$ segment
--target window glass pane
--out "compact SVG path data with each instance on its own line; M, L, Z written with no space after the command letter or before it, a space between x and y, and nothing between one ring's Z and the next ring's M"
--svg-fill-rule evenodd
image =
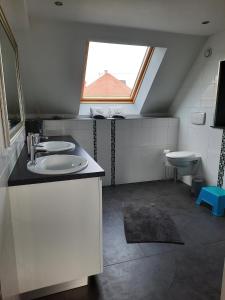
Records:
M123 97L128 98L130 97L136 81L148 47L144 46L138 46L106 43L90 42L89 45L86 69L85 80L83 94L83 98L89 98L93 97L98 98L118 98Z

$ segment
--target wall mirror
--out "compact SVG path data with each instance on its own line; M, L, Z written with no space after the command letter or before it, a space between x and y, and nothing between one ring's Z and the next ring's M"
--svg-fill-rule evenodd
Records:
M19 73L18 54L18 50L17 45L11 30L4 14L0 7L0 71L1 105L1 111L5 142L5 145L8 146L12 143L15 138L23 128L24 120L24 116L22 102L22 95L20 79Z

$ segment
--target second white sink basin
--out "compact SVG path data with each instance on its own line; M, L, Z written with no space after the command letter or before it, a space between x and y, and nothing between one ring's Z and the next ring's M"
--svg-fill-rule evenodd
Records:
M39 146L40 148L45 150L49 152L58 152L71 150L75 149L75 144L70 142L62 141L49 141L47 142L43 142L38 144L37 147Z
M88 163L88 161L84 158L80 156L72 155L59 155L55 155L43 156L36 159L36 164L31 164L31 162L28 162L27 167L29 171L40 174L52 175L63 174L67 174L71 173L78 172L87 167Z

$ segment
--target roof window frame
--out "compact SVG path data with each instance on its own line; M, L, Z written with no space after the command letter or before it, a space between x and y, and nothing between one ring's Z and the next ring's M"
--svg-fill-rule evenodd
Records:
M130 97L83 97L85 82L86 73L89 47L89 43L93 41L88 41L87 44L85 53L84 66L84 72L83 76L82 85L81 97L80 101L82 104L93 103L97 104L104 103L117 103L134 104L136 100L139 91L144 78L149 65L154 52L154 47L147 47L147 49L141 65L132 90L131 95Z

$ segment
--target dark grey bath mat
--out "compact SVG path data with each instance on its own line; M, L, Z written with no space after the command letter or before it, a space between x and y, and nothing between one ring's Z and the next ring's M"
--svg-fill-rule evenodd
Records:
M124 222L124 227L125 231L126 239L128 243L135 243L158 242L171 243L180 244L184 244L181 238L174 222L168 214L162 209L157 207L155 204L140 200L130 202L126 202L123 204Z

